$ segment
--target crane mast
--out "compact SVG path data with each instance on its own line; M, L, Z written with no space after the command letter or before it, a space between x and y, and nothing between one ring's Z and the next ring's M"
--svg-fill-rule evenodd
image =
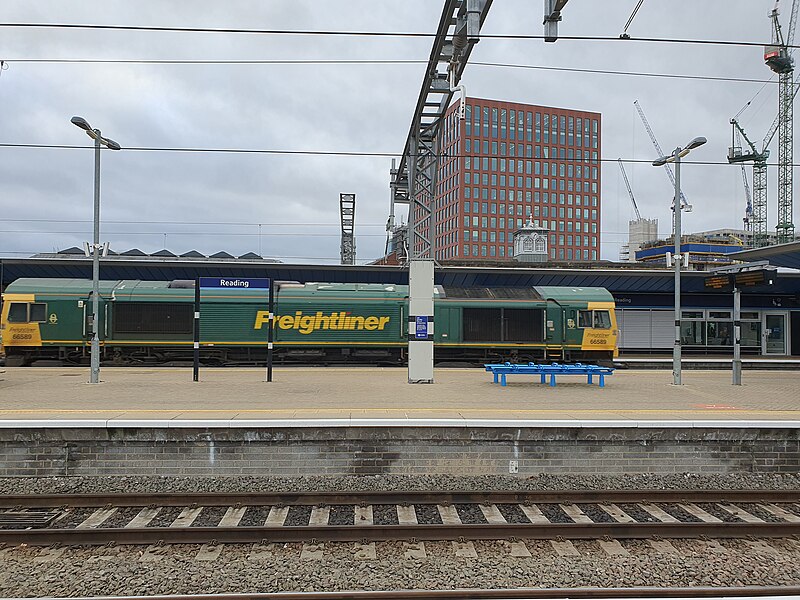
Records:
M637 220L641 220L640 212L636 203L634 195L630 184L621 158L618 158L618 164L620 169L628 192L636 215Z
M769 133L764 141L763 148L760 152L748 136L735 117L731 121L733 129L733 140L728 152L728 162L733 165L753 161L753 186L752 201L749 200L749 193L745 176L746 193L751 207L749 218L746 212L746 218L749 222L749 230L746 226L751 235L751 244L755 249L769 244L769 238L767 231L767 163L770 153L766 147L772 139ZM746 151L741 143L742 138L750 149Z
M750 236L752 239L752 229L753 225L752 221L753 213L752 197L749 183L747 178L747 174L744 165L741 165L741 169L745 194L746 204L745 215L743 218L744 229Z
M646 117L643 110L636 99L634 103L640 118L659 156L665 156ZM672 169L670 165L666 163L665 169L674 189L675 186L675 177ZM687 202L685 197L682 191L680 191L680 202L683 209L687 211L691 210L691 206Z
M778 1L770 14L773 27L773 43L765 47L764 58L766 65L779 76L778 95L778 217L776 228L777 243L786 243L794 240L792 179L793 145L793 105L795 90L793 81L794 61L788 49L793 43L799 4L797 0L793 0L786 37L784 38L779 19Z

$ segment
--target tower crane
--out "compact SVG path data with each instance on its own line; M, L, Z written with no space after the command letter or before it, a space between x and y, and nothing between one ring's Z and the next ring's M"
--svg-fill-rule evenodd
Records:
M621 158L618 158L618 164L620 169L628 192L636 215L637 221L642 219L640 212L636 203L635 198L633 193Z
M791 119L792 121L793 103L799 89L800 75L792 82L793 59L787 48L794 33L798 9L800 2L793 0L787 44L767 47L765 53L765 61L773 68L790 70L783 74L779 74L779 110L761 143L761 150L750 140L737 120L738 115L730 120L733 127L733 142L728 152L728 163L735 164L753 161L752 194L752 208L750 212L750 222L751 244L756 248L769 245L769 237L767 233L767 160L771 154L768 148L778 131L783 131L783 139L779 135L778 224L776 231L779 240L792 241L794 234L794 227L792 223L792 171L791 167L793 152ZM777 4L770 17L774 19L776 35L780 38L780 26L777 20ZM740 139L740 135L749 147L749 151L745 151ZM785 130L787 114L789 119L788 136ZM789 93L789 99L782 97L785 92ZM783 81L788 78L788 85ZM788 140L788 147L784 143ZM748 195L747 185L745 190Z
M640 117L659 156L665 156L645 115L637 99L634 104ZM691 205L687 203L686 199L682 191L680 191L680 198L681 208L687 212L691 211ZM666 163L665 168L674 190L675 183L675 179L673 171L670 165Z
M789 51L794 39L798 10L800 2L793 0L786 36L784 37L779 18L779 0L776 0L775 6L769 15L773 24L772 44L765 47L764 58L766 65L779 76L778 95L778 218L776 227L777 243L786 243L794 240L792 181L793 143L793 104L795 93L795 86L793 82L794 60Z
M762 151L758 150L756 146L749 138L735 117L730 120L733 127L732 144L728 153L728 162L732 164L742 164L749 161L753 161L753 188L752 201L749 197L746 175L744 177L746 194L748 198L748 206L749 218L746 214L746 229L751 235L751 243L754 248L766 246L769 242L767 231L767 160L770 155L768 147L777 129L777 125L771 127L762 143ZM749 147L749 151L745 151L740 139L743 139Z
M752 238L753 218L753 210L751 190L749 184L745 167L741 164L741 169L745 194L746 204L745 215L743 218L744 229Z

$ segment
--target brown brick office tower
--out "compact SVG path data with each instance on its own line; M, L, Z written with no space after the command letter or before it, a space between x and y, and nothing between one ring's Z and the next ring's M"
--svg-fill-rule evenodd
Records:
M512 260L512 233L521 227L530 215L534 223L549 230L549 256L551 261L591 261L600 259L600 193L601 117L599 113L473 98L467 98L464 120L458 120L458 101L448 111L441 131L440 150L444 157L440 162L434 216L436 227L436 260Z

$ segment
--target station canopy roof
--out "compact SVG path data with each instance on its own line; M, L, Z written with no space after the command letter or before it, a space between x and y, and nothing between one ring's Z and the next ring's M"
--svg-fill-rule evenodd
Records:
M276 281L352 283L408 284L408 268L399 266L361 265L309 265L272 262L268 259L234 258L147 257L118 255L101 259L100 277L104 280L138 279L148 281L193 280L198 277L269 277ZM472 288L555 286L584 287L604 287L614 295L629 294L672 294L674 275L671 270L658 268L624 267L620 265L562 265L532 266L525 264L516 266L506 265L444 266L435 270L435 283L445 287ZM0 258L0 276L4 286L21 277L91 279L91 260L83 256L62 256L58 258L40 255L32 258ZM800 274L781 273L769 293L800 295ZM681 283L684 293L704 293L705 272L684 272Z
M772 265L779 267L783 267L796 269L800 269L800 241L793 242L743 251L730 255L731 258L747 262L766 260Z

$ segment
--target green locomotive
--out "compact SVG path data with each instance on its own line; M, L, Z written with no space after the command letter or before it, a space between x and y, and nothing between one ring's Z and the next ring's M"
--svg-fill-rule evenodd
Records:
M463 288L435 286L435 357L437 361L570 360L609 360L616 355L617 330L613 297L603 288L534 287L522 288ZM330 364L352 362L401 364L407 353L408 286L384 284L338 284L282 282L276 284L274 334L276 361ZM121 281L100 281L100 333L102 360L107 364L171 364L191 359L193 343L194 281ZM88 360L91 325L91 281L70 279L19 279L6 288L0 322L7 366L24 365L45 358L80 364ZM202 360L207 364L255 364L265 361L269 307L264 291L233 289L202 289L200 323Z

